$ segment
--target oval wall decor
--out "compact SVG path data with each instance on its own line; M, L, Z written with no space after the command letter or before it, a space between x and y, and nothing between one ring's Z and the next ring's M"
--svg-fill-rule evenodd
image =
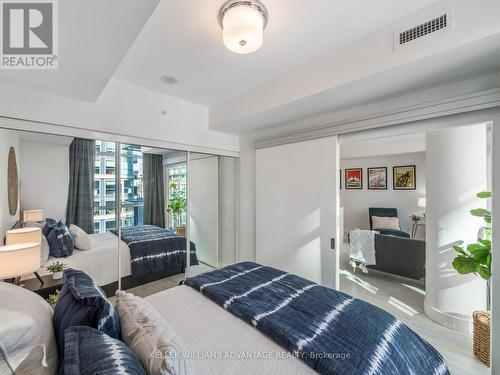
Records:
M8 197L9 211L12 216L16 215L18 207L18 200L19 186L17 164L16 159L16 155L14 147L10 147L9 151L8 160L8 173L7 177L8 187Z

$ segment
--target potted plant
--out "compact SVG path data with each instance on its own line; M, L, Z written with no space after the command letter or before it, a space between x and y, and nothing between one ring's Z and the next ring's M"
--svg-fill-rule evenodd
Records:
M490 284L491 274L491 245L492 225L491 212L483 207L469 211L473 216L482 217L485 224L480 230L477 243L469 244L466 248L459 246L453 246L454 250L458 253L452 264L455 270L461 274L468 274L472 273L482 278L487 281L487 311L476 311L473 315L474 326L473 349L475 356L484 363L489 366L490 356L490 346L491 314L490 310L491 300ZM478 198L486 199L491 197L491 192L482 192L477 194Z
M177 221L176 232L179 236L184 237L186 236L186 227L182 225L182 215L184 211L185 213L186 207L186 199L183 192L179 189L176 183L171 183L170 186L169 203L168 201L167 211L177 216Z
M46 270L51 273L52 273L53 279L56 280L61 279L63 276L63 270L64 270L66 266L67 265L58 261L57 261L47 266L46 265Z
M53 294L49 294L47 301L52 308L54 309L60 295L60 291L61 292L58 288Z

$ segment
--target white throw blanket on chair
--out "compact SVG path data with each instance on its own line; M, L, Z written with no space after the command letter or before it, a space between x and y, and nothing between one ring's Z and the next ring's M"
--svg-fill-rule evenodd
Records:
M375 250L375 234L379 234L377 231L356 229L350 232L350 263L354 268L359 267L363 272L367 273L368 271L366 268L367 265L376 265Z

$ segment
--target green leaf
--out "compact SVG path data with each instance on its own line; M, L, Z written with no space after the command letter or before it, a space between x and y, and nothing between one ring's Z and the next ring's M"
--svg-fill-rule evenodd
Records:
M490 198L492 195L492 193L487 191L483 191L485 192L480 192L476 194L478 196L476 197L483 198Z
M473 254L478 251L483 249L484 247L483 245L478 243L473 243L475 244L470 244L467 246L467 250L472 254Z
M478 265L478 262L474 259L470 257L464 256L459 256L454 259L454 260L452 264L455 269L455 270L461 274L465 274L477 272L476 271Z
M491 217L485 217L483 218L484 220L487 224L491 224L492 220L491 221Z
M476 271L483 279L488 280L491 278L491 271L489 267L482 266L478 266Z
M479 263L484 265L485 264L487 263L487 258L489 254L491 254L490 250L486 248L484 248L480 250L473 254L473 258Z
M479 208L477 209L473 209L469 212L474 216L487 218L491 218L491 212L488 210L483 208Z
M463 248L459 246L453 246L453 249L458 253L463 255L467 255L466 254Z
M480 239L479 242L481 244L485 247L489 247L487 248L491 249L491 241L486 239Z

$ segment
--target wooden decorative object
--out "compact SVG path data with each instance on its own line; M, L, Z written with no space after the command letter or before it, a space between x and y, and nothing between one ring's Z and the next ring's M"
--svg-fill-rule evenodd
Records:
M487 311L477 311L473 313L473 351L475 356L482 362L488 366L490 366L490 342L491 320L491 312Z
M10 147L9 151L8 160L8 173L7 177L8 187L8 197L9 211L12 216L16 215L18 209L19 193L19 183L17 165L16 159L16 155L14 147Z

